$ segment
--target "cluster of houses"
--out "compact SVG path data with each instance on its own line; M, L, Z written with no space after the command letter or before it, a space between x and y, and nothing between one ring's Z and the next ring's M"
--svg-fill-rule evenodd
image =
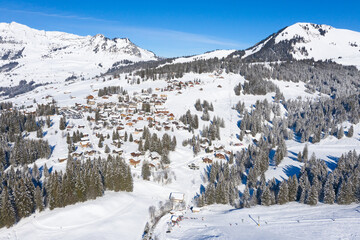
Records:
M84 125L68 124L67 129L70 133L78 130L83 132L84 137L76 144L77 150L71 154L74 158L92 156L100 152L96 150L97 143L90 142L89 134L93 134L97 139L102 135L109 133L110 135L115 131L119 133L119 137L111 140L109 146L112 154L122 156L126 158L131 166L136 167L145 159L149 162L151 169L158 169L160 166L160 156L156 153L152 153L148 156L140 152L125 152L121 145L125 143L125 131L128 137L132 135L132 142L138 145L145 125L155 132L159 131L188 130L188 127L176 119L174 114L163 106L167 99L165 92L172 89L188 87L201 83L199 81L179 82L172 80L172 84L165 88L161 89L154 89L160 93L150 93L146 90L132 95L126 94L110 94L99 97L91 94L86 96L84 103L76 103L71 107L65 107L60 110L70 116L70 118L77 119L76 113L87 116L89 128ZM91 132L84 133L86 130Z

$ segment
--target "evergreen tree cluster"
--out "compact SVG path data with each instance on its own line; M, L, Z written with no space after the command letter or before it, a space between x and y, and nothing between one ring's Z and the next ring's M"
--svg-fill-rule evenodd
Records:
M204 125L203 128L202 132L201 130L201 135L203 138L207 138L210 140L216 140L216 139L220 140L220 128L224 128L225 126L225 124L224 119L214 116L214 117L210 125L208 126Z
M158 137L156 133L151 134L150 130L145 125L142 136L142 137L139 143L138 149L140 152L144 152L149 150L151 152L156 152L161 155L161 162L164 164L169 164L170 162L168 155L170 151L174 151L176 147L177 141L176 143L176 138L174 135L171 139L171 136L166 133L160 138L161 137Z
M248 168L253 158L259 158L259 156L253 156L250 160L248 151L243 150L242 152L236 154L236 162L231 166L227 163L214 163L211 168L207 173L208 183L204 192L197 199L199 206L208 205L216 203L227 204L231 204L235 206L248 207L259 205L269 206L275 204L284 204L288 202L295 201L306 204L315 205L319 202L330 204L336 203L343 204L360 203L360 156L354 150L342 155L339 159L338 165L332 172L328 171L327 165L313 154L309 160L303 165L298 176L290 176L289 179L279 182L274 179L267 182L263 171L260 175L260 181L254 167ZM245 181L246 185L244 192L241 194L239 202L236 200L239 194L236 187ZM224 184L220 185L221 181ZM244 157L246 162L243 161Z
M26 164L33 163L40 158L49 158L51 153L51 149L48 141L41 140L36 140L17 138L11 150L5 155L9 155L9 163L14 166L21 166ZM6 158L1 160L4 167L7 167L6 162L7 164Z
M345 121L349 121L350 123L357 124L360 119L360 94L344 97L340 97L333 99L320 99L317 101L309 101L289 100L284 103L284 107L288 110L288 118L282 122L288 125L288 127L293 129L295 133L301 140L302 143L310 140L314 143L318 142L323 138L332 135L342 138L344 135L344 131L342 127L339 128L336 126ZM353 127L352 130L349 129L351 136L353 133Z
M121 87L119 86L110 86L108 87L104 87L103 89L99 89L98 92L98 96L101 97L106 95L115 94L127 95L127 91Z
M39 104L37 105L36 114L38 116L45 116L54 115L58 114L58 109L54 103L50 103L46 104Z
M12 108L13 108L13 103L11 102L1 102L0 105L0 110L8 110Z
M234 90L234 92L236 96L240 96L242 88L242 87L241 83L237 83L239 84L235 85Z
M214 108L212 103L210 101L210 103L206 100L205 99L201 105L201 100L199 99L197 99L195 105L194 105L196 110L201 112L202 111L214 111Z
M189 109L184 115L180 116L179 120L185 124L183 125L188 125L189 127L189 132L193 129L198 129L199 125L199 123L198 116L196 114L192 115Z
M36 116L32 114L24 114L15 109L16 110L10 111L2 112L0 116L0 133L9 133L10 135L23 133L21 132L25 131L30 132L38 130L39 126L36 120Z
M0 227L9 227L25 217L29 216L37 210L41 211L48 207L51 209L58 208L96 198L103 195L105 190L121 191L125 191L129 192L133 191L133 181L130 168L124 161L118 157L113 159L110 155L107 159L89 159L85 162L75 161L69 157L67 164L65 173L53 171L49 171L46 165L40 169L34 164L33 169L24 168L16 171L12 167L8 172L1 171L1 175L2 183L0 187L1 193Z
M199 206L209 205L217 203L220 204L229 204L234 205L239 198L236 181L232 179L236 173L235 167L230 167L228 163L222 163L216 162L210 166L211 168L207 175L208 177L208 183L206 187L204 192L197 198L197 202Z

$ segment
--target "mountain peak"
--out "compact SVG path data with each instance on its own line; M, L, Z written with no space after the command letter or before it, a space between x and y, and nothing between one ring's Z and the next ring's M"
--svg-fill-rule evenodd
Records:
M243 58L252 61L287 61L297 59L331 60L342 64L351 65L355 64L360 66L360 33L343 29L338 29L328 25L299 22L278 31L247 50Z

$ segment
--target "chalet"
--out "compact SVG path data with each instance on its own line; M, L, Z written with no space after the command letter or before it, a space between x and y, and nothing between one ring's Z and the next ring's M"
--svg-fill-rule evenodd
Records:
M89 146L91 145L89 141L85 141L87 142L80 142L80 146L83 148L91 147Z
M59 162L63 162L67 160L67 158L59 158L58 160Z
M112 152L115 154L122 155L123 151L124 150L113 150Z
M90 150L92 151L87 151L86 150L85 155L94 156L92 155L96 154L96 150Z
M137 160L137 161L133 159L130 159L129 161L130 165L136 167L140 162L140 160Z
M153 163L149 163L149 167L153 168L157 168L156 167Z
M82 156L83 153L81 152L74 152L73 154L72 152L72 157L78 157Z
M218 88L222 88L222 86L220 85L217 86Z
M224 149L224 146L220 145L218 146L214 146L214 150L218 151Z
M91 100L95 98L93 97L95 96L89 95L86 97L87 100Z
M95 105L95 101L91 100L88 100L87 103L89 105Z
M164 126L164 130L167 131L171 129L172 128L168 126Z
M169 196L169 200L173 202L183 202L184 200L184 195L185 195L184 193L176 192L171 192Z
M215 156L217 158L221 159L225 159L225 155L220 153L216 153Z
M141 153L139 152L132 152L131 155L133 157L137 157L141 156Z
M206 157L202 159L204 163L211 164L212 164L212 160L209 158Z

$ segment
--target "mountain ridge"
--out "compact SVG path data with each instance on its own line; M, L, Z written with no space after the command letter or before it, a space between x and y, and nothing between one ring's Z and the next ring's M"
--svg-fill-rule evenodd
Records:
M44 82L60 81L72 76L87 78L93 77L104 72L116 62L133 62L153 60L158 60L157 56L152 52L141 48L134 44L127 38L116 38L110 39L101 34L93 36L79 36L74 34L55 31L36 30L24 25L13 22L11 23L0 23L0 66L4 66L12 63L13 68L8 68L0 72L1 77L10 84L16 84L22 80Z

